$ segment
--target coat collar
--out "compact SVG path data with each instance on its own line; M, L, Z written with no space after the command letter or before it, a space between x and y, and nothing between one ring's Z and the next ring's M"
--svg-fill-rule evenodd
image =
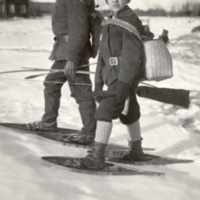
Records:
M119 18L128 17L134 14L135 14L133 10L127 5L118 13L117 18ZM109 18L113 18L113 12L110 16L109 14Z

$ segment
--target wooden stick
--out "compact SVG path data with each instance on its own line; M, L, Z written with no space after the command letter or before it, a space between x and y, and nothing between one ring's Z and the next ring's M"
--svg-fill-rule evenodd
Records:
M32 72L37 70L14 70L12 71L8 71L0 72L0 74L12 73L21 72Z
M34 80L29 80L29 82L45 82L50 83L61 84L65 84L65 82L50 81L46 81ZM77 85L84 86L92 86L92 84L77 83L69 83L68 84L72 85L76 85L79 86ZM0 79L7 80L16 81L14 80L19 81L24 81L24 79L18 79L4 78L0 78Z
M59 71L52 71L54 72L40 74L36 75L32 75L27 77L24 78L26 79L32 79L40 76L47 75L52 73L61 72ZM81 74L95 74L95 72L86 71L80 70L78 71L77 71L74 73Z
M86 71L80 70L79 71L75 71L75 73L80 74L95 74L95 72L90 71Z
M26 79L31 79L41 76L53 73L61 72L59 71L52 71L54 72L40 74L36 75L32 75L27 77L24 78Z
M22 67L22 69L30 70L35 71L51 71L56 72L54 71L59 72L63 72L61 71L65 72L64 71L63 69L52 69L38 68L32 68L26 67Z
M22 67L22 69L36 70L41 71L65 71L63 70L52 69L38 68L34 68L26 67ZM76 69L82 68L88 66L98 64L96 63L90 63L92 64L88 64L82 65L77 67Z
M92 86L92 84L79 83L68 83L71 85L75 85L80 86L78 85L83 86Z

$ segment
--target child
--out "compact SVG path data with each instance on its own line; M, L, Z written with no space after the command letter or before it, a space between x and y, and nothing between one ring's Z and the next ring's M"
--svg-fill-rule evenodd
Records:
M108 87L108 91L117 95L112 97L104 98L99 97L95 99L100 103L95 115L97 122L96 134L94 144L90 154L87 157L80 159L80 164L90 168L105 168L105 158L104 156L105 148L108 142L112 129L112 120L119 118L125 124L126 124L130 139L129 142L130 150L128 154L123 155L119 155L121 159L136 161L142 161L146 159L141 146L141 140L142 140L139 121L140 115L139 105L134 92L137 87L139 82L143 61L143 55L144 51L142 42L136 37L136 35L124 28L113 24L108 24L103 27L102 37L95 79L95 91L101 91L105 83ZM146 34L141 22L137 16L127 5L131 0L106 0L113 15L112 18L116 18L124 21L136 27L140 35ZM126 117L121 114L124 108L125 102L129 96L129 109Z

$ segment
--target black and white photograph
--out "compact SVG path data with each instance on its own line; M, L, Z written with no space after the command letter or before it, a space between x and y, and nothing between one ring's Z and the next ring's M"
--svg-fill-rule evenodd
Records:
M0 200L148 200L200 200L200 50L200 0L58 0L0 0L0 158Z

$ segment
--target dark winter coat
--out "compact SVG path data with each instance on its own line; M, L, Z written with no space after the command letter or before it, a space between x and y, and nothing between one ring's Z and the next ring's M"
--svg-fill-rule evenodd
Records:
M87 61L90 57L94 57L96 52L94 49L99 49L95 46L92 50L90 39L91 25L95 24L97 28L96 27L96 32L98 40L100 35L101 29L101 20L96 18L97 19L92 19L91 16L92 11L94 11L94 0L56 0L55 6L52 15L52 29L55 36L55 41L53 50L50 57L51 60L69 60L75 62L76 64L80 63L81 58ZM96 23L92 22L91 21L95 21Z
M111 84L115 81L118 80L125 83L132 84L134 78L138 73L138 72L142 66L143 54L143 45L141 41L132 33L125 29L116 25L113 24L109 25L105 25L103 28L103 35L102 40L100 46L100 53L99 53L97 69L95 79L95 84L105 84L109 86ZM144 35L144 29L141 22L135 13L127 6L123 10L119 12L117 18L125 21L135 26L141 35ZM110 57L116 57L120 58L118 66L110 66L109 61L108 63Z

